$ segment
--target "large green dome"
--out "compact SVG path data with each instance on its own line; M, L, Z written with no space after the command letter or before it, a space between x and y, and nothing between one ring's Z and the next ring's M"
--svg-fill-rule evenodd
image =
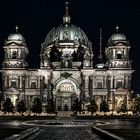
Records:
M84 46L85 48L89 48L89 42L87 37L83 30L79 27L75 26L76 25L71 24L71 18L68 13L68 7L66 4L66 12L64 16L63 17L63 23L57 27L55 27L52 29L50 31L47 35L43 44L42 43L42 48L50 48L54 43L58 43L59 45L63 44L64 45L69 43L73 43L71 45L77 44L77 47L79 43L80 44Z
M61 43L59 42L65 43L69 42L73 42L73 43L77 41L80 41L81 44L86 45L88 44L88 39L86 35L83 30L76 26L71 24L61 24L61 25L57 27L52 29L47 35L45 39L44 45L47 46L52 44L57 41L57 42Z

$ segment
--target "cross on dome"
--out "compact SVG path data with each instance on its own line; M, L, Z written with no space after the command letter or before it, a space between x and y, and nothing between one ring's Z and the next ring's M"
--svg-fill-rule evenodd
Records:
M119 30L119 26L117 24L116 28L116 32L120 31Z
M16 33L20 32L19 31L19 28L17 24L15 27Z

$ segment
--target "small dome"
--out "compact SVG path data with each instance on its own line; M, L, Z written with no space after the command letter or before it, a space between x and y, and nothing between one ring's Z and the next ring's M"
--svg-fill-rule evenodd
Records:
M110 38L111 41L117 41L121 40L125 41L126 39L125 35L121 33L117 33L113 34Z
M25 42L25 41L24 37L20 34L18 29L19 29L17 25L16 25L15 29L15 33L11 33L8 37L7 41L9 42L13 41L11 42L16 41L21 42Z
M14 34L10 34L8 38L8 41L25 41L24 37L19 33L12 33Z
M110 45L117 44L121 42L122 43L128 43L128 42L124 34L123 33L119 33L118 29L119 31L119 26L116 26L116 33L115 33L110 37L108 41L108 45Z
M124 34L120 33L115 33L109 38L108 42L108 46L109 45L115 44L120 42L127 43L127 40Z

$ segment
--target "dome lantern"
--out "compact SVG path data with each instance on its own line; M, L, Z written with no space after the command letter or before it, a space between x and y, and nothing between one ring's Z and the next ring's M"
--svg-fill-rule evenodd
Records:
M70 3L66 2L65 3L65 14L63 18L63 23L66 24L70 23L71 21L71 17L69 15L68 8L68 4Z
M119 26L116 26L116 31L118 34L119 28Z

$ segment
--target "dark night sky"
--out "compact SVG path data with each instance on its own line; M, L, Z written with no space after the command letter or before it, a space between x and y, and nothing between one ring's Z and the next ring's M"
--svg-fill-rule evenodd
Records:
M132 84L133 88L136 92L140 92L140 66L139 68L140 60L140 43L139 39L140 35L140 8L139 3L132 1L118 0L114 1L96 0L69 0L70 4L69 5L69 12L72 19L72 23L76 25L81 27L85 32L93 44L93 50L96 58L99 47L99 28L102 27L103 29L103 47L105 48L108 40L111 34L115 32L115 26L119 24L120 32L124 33L130 42L131 47L131 58L133 62L132 64L135 71L133 75L133 80ZM0 63L2 63L3 57L3 45L4 41L8 36L11 33L15 31L14 27L18 24L20 33L25 37L29 50L29 58L28 62L31 67L35 67L39 66L39 56L41 45L50 29L61 24L62 22L62 18L64 14L64 0L11 0L13 1L7 0L1 0L0 3L0 55L1 55L0 59Z

